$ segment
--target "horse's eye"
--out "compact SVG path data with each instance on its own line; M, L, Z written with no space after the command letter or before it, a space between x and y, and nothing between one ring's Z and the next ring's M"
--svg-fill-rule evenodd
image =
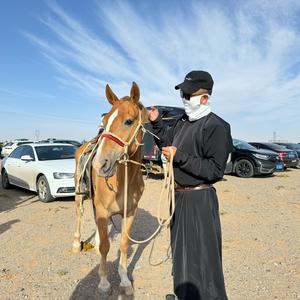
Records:
M128 119L125 121L125 125L129 125L128 126L132 125L133 121L134 120Z

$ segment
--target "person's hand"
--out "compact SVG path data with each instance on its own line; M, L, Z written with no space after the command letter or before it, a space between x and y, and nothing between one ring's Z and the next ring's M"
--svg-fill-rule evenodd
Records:
M177 149L175 146L170 146L166 147L162 147L162 152L164 156L165 156L168 161L170 161L171 154L171 150L173 153L173 157L175 156Z
M150 111L149 109L148 112L148 117L150 121L154 121L158 118L159 114L159 112L157 108L155 107L151 107Z

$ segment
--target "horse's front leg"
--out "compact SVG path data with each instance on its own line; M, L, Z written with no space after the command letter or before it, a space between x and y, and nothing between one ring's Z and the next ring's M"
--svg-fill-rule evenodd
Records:
M97 216L97 223L100 241L99 249L101 258L100 257L100 261L99 272L100 282L98 286L99 291L102 296L105 297L109 296L111 292L111 286L107 278L107 255L109 251L110 247L110 244L108 236L108 219L105 217L99 217Z
M118 271L121 279L120 286L121 290L127 295L132 295L134 291L133 288L132 284L128 277L127 270L127 255L129 244L129 240L128 235L130 235L133 222L136 214L137 208L135 208L133 212L127 216L126 225L126 229L125 226L124 220L123 218L122 231L121 238L120 251L120 255L119 266Z
M82 200L83 195L75 195L76 214L76 225L72 247L72 251L75 253L79 253L81 250L81 240L80 242L81 236L81 220L82 214L81 210Z

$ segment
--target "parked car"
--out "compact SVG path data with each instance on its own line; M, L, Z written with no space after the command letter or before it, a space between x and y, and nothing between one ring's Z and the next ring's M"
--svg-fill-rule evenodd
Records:
M21 145L31 143L33 142L26 139L17 139L19 140L14 140L5 144L2 149L1 154L2 157L8 156L14 149Z
M284 146L273 143L249 142L249 143L258 149L265 149L277 152L282 159L284 163L285 168L294 167L295 167L299 164L297 154L296 152L285 147Z
M43 144L33 143L31 144L22 145L13 150L11 154L4 159L1 169L2 184L3 188L8 189L13 185L21 187L38 193L39 199L43 202L48 202L58 197L74 196L75 190L74 178L75 166L75 160L74 158L76 147L68 144L51 144L47 143Z
M248 178L254 176L254 175L271 174L276 171L282 171L284 168L284 164L281 158L276 152L268 150L261 150L257 149L253 146L246 142L242 140L237 139L233 139L233 143L234 149L231 155L232 167L231 171L226 168L226 173L235 173L238 177Z
M50 139L39 141L39 143L65 143L73 145L77 147L81 146L82 144L79 142L74 140L62 139L56 139L52 138Z
M150 133L146 133L143 139L142 156L143 162L146 166L149 173L162 174L163 172L162 161L161 156L161 152L155 141L154 137ZM163 121L166 126L172 127L176 122L185 112L183 108L166 106L156 106L160 112ZM151 123L146 123L145 128L151 131L152 127ZM150 107L147 108L150 109Z
M277 144L284 146L289 149L293 150L297 152L298 160L298 164L297 168L300 168L300 144L292 143L278 143L280 142L276 143Z

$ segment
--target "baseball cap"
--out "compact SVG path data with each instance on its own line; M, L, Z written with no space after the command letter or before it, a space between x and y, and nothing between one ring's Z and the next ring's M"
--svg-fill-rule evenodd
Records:
M175 86L175 89L179 89L183 91L185 93L190 95L200 89L206 89L211 93L213 86L214 82L211 75L208 72L204 71L190 71L185 77L184 81L181 83Z

